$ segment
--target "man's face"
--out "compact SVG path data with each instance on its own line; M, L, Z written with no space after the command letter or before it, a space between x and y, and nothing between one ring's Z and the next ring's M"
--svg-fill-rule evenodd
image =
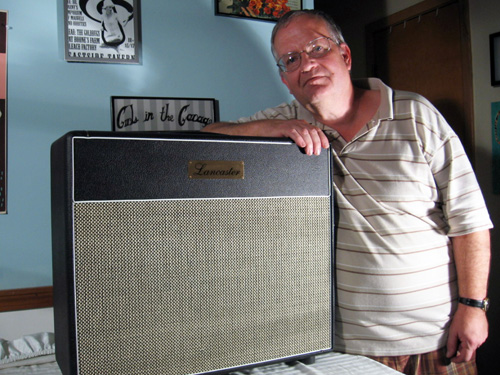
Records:
M349 71L351 67L351 55L350 50L346 44L337 45L331 41L331 51L321 58L311 58L305 53L301 53L301 63L299 68L292 72L282 72L281 77L283 82L288 88L291 94L304 106L309 109L311 105L316 105L325 100L332 100L338 95L348 92L351 82ZM319 37L330 37L330 33L324 22L310 16L301 16L291 21L286 27L281 29L276 35L274 46L279 57L291 52L304 50L308 42Z

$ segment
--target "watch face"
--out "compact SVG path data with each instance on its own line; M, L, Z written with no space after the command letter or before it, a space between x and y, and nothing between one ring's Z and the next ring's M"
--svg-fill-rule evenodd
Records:
M483 300L483 309L484 311L488 311L490 303L489 304L489 299L487 298Z

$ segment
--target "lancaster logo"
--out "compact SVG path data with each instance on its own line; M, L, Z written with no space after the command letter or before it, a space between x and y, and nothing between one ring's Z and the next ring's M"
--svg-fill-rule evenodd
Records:
M205 160L203 161L189 161L188 166L188 170L189 178L194 179L244 179L244 161L213 161Z

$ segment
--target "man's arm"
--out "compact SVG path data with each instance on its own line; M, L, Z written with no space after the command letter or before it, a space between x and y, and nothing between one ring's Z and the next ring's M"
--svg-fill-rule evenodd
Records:
M458 281L459 297L481 300L486 297L490 264L490 232L486 230L452 238ZM469 361L479 346L484 343L488 335L488 324L486 314L481 308L467 306L459 303L451 324L447 346L447 357L452 358L453 362Z
M224 122L214 123L206 126L202 131L232 135L266 137L284 137L292 139L299 147L304 148L306 154L310 155L314 154L319 155L322 148L329 148L329 142L326 136L321 129L302 120L260 120L243 123L234 123Z

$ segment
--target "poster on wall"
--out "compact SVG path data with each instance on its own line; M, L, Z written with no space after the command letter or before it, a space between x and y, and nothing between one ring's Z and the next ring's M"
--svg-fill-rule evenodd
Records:
M500 102L492 102L491 105L492 131L492 170L493 194L500 194Z
M119 63L123 64L138 64L140 60L141 39L140 34L140 0L64 0L65 28L65 60L71 62Z
M7 214L7 112L6 114L7 108L7 11L0 11L0 214Z
M215 11L216 15L221 15L256 19L270 21L275 21L288 12L292 10L302 10L302 0L268 0L264 1L246 0L215 0Z
M494 86L500 86L500 32L496 32L498 33L490 34L489 40L490 38L490 63L491 85Z
M112 126L114 131L196 131L200 130L207 125L218 121L218 103L215 99L207 98L174 98L140 97L114 96L111 97L113 125Z

